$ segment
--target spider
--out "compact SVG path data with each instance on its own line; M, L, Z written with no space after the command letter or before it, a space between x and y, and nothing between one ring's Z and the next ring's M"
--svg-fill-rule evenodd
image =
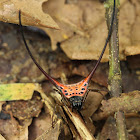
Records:
M60 83L53 78L44 71L43 69L35 59L32 54L26 42L23 31L22 27L21 18L21 11L19 11L19 23L23 40L26 48L29 54L33 61L40 70L48 79L56 88L58 92L59 93L60 93L62 97L67 103L71 105L72 109L80 110L82 107L83 102L85 101L89 91L88 87L89 85L89 83L99 64L105 51L107 44L109 41L112 31L113 24L115 13L115 0L114 1L113 11L111 23L107 38L104 46L99 58L96 64L92 70L86 78L79 82L74 84L67 85Z

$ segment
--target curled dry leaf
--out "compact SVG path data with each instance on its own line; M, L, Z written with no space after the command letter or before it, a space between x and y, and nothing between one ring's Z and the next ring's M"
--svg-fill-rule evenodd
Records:
M58 25L55 22L51 17L50 15L46 14L42 11L42 5L44 1L48 1L46 0L42 0L38 1L32 0L13 0L1 0L0 3L0 20L4 22L14 23L18 24L19 22L18 14L20 9L22 12L22 24L25 25L29 25L42 27L46 27L50 28L59 29Z

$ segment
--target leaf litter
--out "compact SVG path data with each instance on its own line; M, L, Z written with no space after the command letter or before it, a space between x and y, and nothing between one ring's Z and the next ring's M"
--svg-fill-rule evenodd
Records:
M35 16L36 12L36 9L32 8L33 12L29 10L29 5L26 0L21 2L12 0L8 4L15 3L12 9L15 13L14 17L10 19L9 17L11 12L7 12L9 15L5 17L1 20L6 22L5 18L9 18L11 23L18 23L18 11L21 4L27 4L24 10L22 6L23 16L23 24L28 25L39 26L47 32L51 39L51 47L46 38L41 39L43 35L36 36L27 30L26 37L29 44L33 49L32 50L35 56L40 63L50 74L56 78L61 78L61 72L64 72L68 78L68 83L73 83L77 82L87 75L93 66L93 63L89 61L71 61L71 59L86 60L97 59L100 53L107 34L106 25L104 18L104 9L103 4L95 1L83 1L81 0L77 2L69 4L62 0L50 0L37 2L31 1L35 6L39 5L40 15ZM1 102L2 114L6 119L0 118L1 127L0 132L2 138L11 139L41 139L42 137L48 139L55 137L56 139L65 137L69 139L72 137L71 132L72 131L73 136L78 138L77 131L71 126L73 125L64 114L60 104L54 96L58 94L54 93L48 83L31 61L27 53L23 48L19 35L15 33L16 29L16 26L1 24L0 44L1 50L0 55L1 65L0 69L1 83L25 82L29 82L33 81L38 82L43 82L44 88L47 94L47 97L42 90L38 91L42 94L38 96L39 102L36 102L36 98L34 98L34 88L30 89L33 92L27 92L29 98L25 98L23 94L9 99L11 100L16 99L20 101ZM124 97L129 97L129 92L136 89L140 90L139 87L138 71L140 67L137 55L139 54L139 15L138 1L128 2L125 0L121 1L120 22L120 55L121 59L125 58L130 60L122 63L123 82L124 86L124 92L127 91ZM107 121L108 126L101 123L107 119L102 118L102 122L96 122L94 117L102 108L102 111L109 110L108 106L118 101L124 101L121 97L117 99L110 99L109 103L105 101L101 102L103 98L101 94L94 92L90 92L88 97L81 112L88 128L93 134L98 135L98 130L106 131L101 133L100 140L104 135L105 132L107 138L112 136L115 139L113 135L115 131L113 128L109 129L110 121ZM103 63L98 69L92 80L93 80L90 87L105 90L107 86L108 63ZM133 133L139 131L137 126L139 115L133 109L129 113L126 110L126 116L128 116L127 127L132 132L130 138L134 138L139 137L139 133ZM53 28L61 28L61 30L44 29L43 26ZM54 20L43 18L44 14L49 17L49 16ZM108 56L107 53L104 57L103 61L107 61ZM7 1L1 1L4 2L1 6L3 7ZM35 24L40 20L40 26ZM17 88L15 88L11 93L12 95ZM135 97L139 96L139 92L137 92ZM56 44L60 43L60 49ZM69 125L72 129L70 130L67 125ZM133 58L128 55L134 55ZM127 62L129 67L125 66ZM104 108L100 107L102 103ZM136 124L132 123L134 119ZM130 126L135 127L132 130ZM112 133L106 133L112 130ZM58 67L58 71L54 70ZM4 101L8 101L6 97ZM25 107L24 111L21 110ZM126 58L127 54L129 57ZM102 33L102 38L100 37ZM38 32L40 34L39 29Z

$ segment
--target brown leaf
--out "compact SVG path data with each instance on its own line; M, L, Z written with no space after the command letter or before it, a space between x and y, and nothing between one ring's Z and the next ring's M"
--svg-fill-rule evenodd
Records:
M36 94L36 95L34 94L31 100L25 101L21 100L17 101L11 101L7 103L4 109L7 113L10 112L12 112L12 115L18 119L18 120L22 120L29 119L34 117L38 117L40 113L43 106L43 104L41 100L41 97Z
M139 46L140 42L140 34L139 29L140 31L140 25L139 27L140 23L140 5L139 0L133 0L132 3L135 9L135 15L136 13L135 17L135 21L133 27L132 31L131 29L132 33L132 35L131 33L132 43L134 46L137 45Z
M90 29L89 36L91 37L86 37L78 35L75 35L69 39L61 43L61 46L63 50L67 55L69 58L73 59L84 60L82 59L87 60L98 59L101 52L103 48L105 40L107 34L105 32L106 25L101 23L97 28ZM104 61L107 61L108 59L108 51L106 51L104 57L103 56ZM101 36L102 34L102 38Z
M98 109L99 105L100 105L103 98L103 97L100 93L96 92L92 92L90 91L84 104L83 109L84 110L81 110L82 115L86 117L91 117L94 112Z
M37 1L33 0L27 1L29 0L12 0L6 1L8 0L3 0L1 1L0 2L0 20L4 22L16 23L17 24L19 23L19 19L18 16L19 10L21 10L22 20L22 24L25 25L30 25L42 27L46 27L50 28L59 29L58 25L57 25L51 17L50 15L46 14L42 11L42 5L44 1L46 1L47 0L43 0Z
M76 3L66 4L65 5L64 0L54 0L44 3L43 8L45 13L49 13L55 20L58 24L60 26L61 30L57 31L54 31L49 29L45 29L45 30L49 35L51 39L53 49L57 49L56 45L59 41L61 47L66 54L70 59L87 60L98 59L101 51L105 43L105 40L107 36L108 31L107 30L104 14L105 10L102 4L96 1L79 1ZM134 51L130 53L129 52L133 49L138 49L140 43L139 34L139 17L140 9L138 8L139 4L137 0L131 3L131 2L125 0L121 0L121 4L119 22L120 48L120 59L123 60L129 55L133 55L138 54L140 53L139 51ZM107 62L108 60L108 51L107 49L102 60L103 62ZM127 48L127 47L132 48L128 53Z
M53 139L57 140L58 139L61 132L61 128L62 122L59 120L58 120L53 129L53 127L50 127L50 129L46 131L40 136L35 140L43 140L41 139L45 140L49 140L47 139L51 140L55 140Z
M18 124L18 122L13 118L10 120L0 120L0 127L1 125L0 129L1 133L4 137L6 140L19 140L17 139L24 140L28 140L28 128L31 123L32 120L30 119L25 121L22 126Z
M126 56L131 55L135 55L140 54L140 46L128 46L125 50L125 52Z
M114 140L118 140L116 126L115 119L113 117L109 117L106 122L105 125L104 125L100 135L99 140L108 140L106 139Z
M11 120L2 120L1 118L0 123L1 127L0 128L1 134L8 140L9 139L10 140L10 136L11 138L15 135L18 135L19 134L18 127L18 123L15 119Z
M30 132L29 137L30 140L34 140L41 135L46 131L50 129L52 126L52 120L49 114L45 113L42 113L38 116L40 117L35 118L32 123L29 129Z
M140 136L140 132L139 134L140 130L140 117L129 117L131 118L126 118L126 126L127 130L131 130L128 132L130 133L137 137L138 139Z
M75 5L72 4L70 5L65 4L65 0L50 0L48 1L43 3L42 8L44 12L50 14L59 26L61 30L62 31L47 29L45 28L44 30L47 32L51 39L52 47L53 51L54 50L58 47L56 46L58 42L62 42L63 40L67 39L72 36L74 32L76 32L83 35L84 34L82 30L81 25L83 21L82 20L82 12L80 8Z

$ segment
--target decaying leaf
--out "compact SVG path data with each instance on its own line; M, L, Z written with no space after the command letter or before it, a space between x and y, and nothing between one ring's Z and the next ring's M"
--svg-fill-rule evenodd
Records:
M51 39L53 49L57 49L56 45L59 41L61 47L66 54L70 59L87 60L98 59L101 51L104 45L106 37L107 37L107 29L105 20L104 15L105 11L103 5L97 1L77 1L77 3L66 4L63 0L50 0L52 1L45 2L43 5L43 10L45 13L49 13L58 24L61 29L62 30L56 31L48 29L43 29L47 32ZM132 3L128 1L124 0L121 0L120 17L119 23L120 47L120 59L125 59L126 57L127 56L132 54L132 53L123 53L126 51L127 47L131 48L139 46L140 42L139 35L139 16L140 10L138 7L139 5L138 0L136 0ZM102 61L106 62L107 60L108 62L108 51L106 51ZM133 54L139 54L139 52L134 52L133 50ZM138 22L135 22L135 18L136 20ZM134 28L136 32L133 31ZM58 4L59 2L59 6L57 6Z
M18 16L19 10L21 10L22 16L22 24L25 25L29 25L42 27L46 27L50 28L59 29L58 25L55 22L51 17L50 15L46 14L42 11L42 5L44 1L48 1L46 0L42 0L38 1L34 0L27 1L29 0L7 0L1 0L0 3L0 20L4 22L14 23L18 24L19 23L19 19Z
M126 118L126 125L127 131L128 129L130 133L136 137L136 139L137 140L138 137L139 139L140 135L140 132L139 134L140 130L140 117L129 117L131 118ZM131 139L130 138L130 140L131 140Z
M16 83L12 84L1 84L0 87L0 101L4 101L19 100L27 100L31 99L33 94L35 90L41 93L42 93L40 85L36 83Z
M1 124L0 131L2 135L3 135L6 140L17 140L15 139L19 140L17 139L24 140L28 140L28 128L32 121L32 119L27 120L22 123L22 126L18 124L19 123L15 120L17 119L12 118L14 119L8 120L0 120L0 126Z
M84 106L83 109L84 110L81 110L82 115L86 117L91 117L94 112L98 109L99 105L100 105L103 98L103 97L100 93L96 92L94 92L90 91L85 102L83 106Z
M29 139L33 139L34 140L41 135L46 131L50 129L52 127L52 123L51 120L52 122L50 115L48 113L44 113L42 112L36 119L35 117L30 127Z
M49 140L47 139L52 140L56 139L57 140L58 139L61 132L62 123L61 120L58 120L53 129L53 127L49 127L51 128L45 132L35 140L43 140L41 139L45 140Z
M117 135L116 125L115 120L111 115L110 117L108 117L102 130L99 137L99 140L103 140L107 139L118 140Z
M40 95L39 95L36 93L35 92L32 98L32 99L26 101L24 100L14 101L10 101L3 105L3 111L6 113L12 113L13 117L17 118L19 120L24 120L29 119L34 117L38 117L40 113L43 106L43 103L41 98Z

